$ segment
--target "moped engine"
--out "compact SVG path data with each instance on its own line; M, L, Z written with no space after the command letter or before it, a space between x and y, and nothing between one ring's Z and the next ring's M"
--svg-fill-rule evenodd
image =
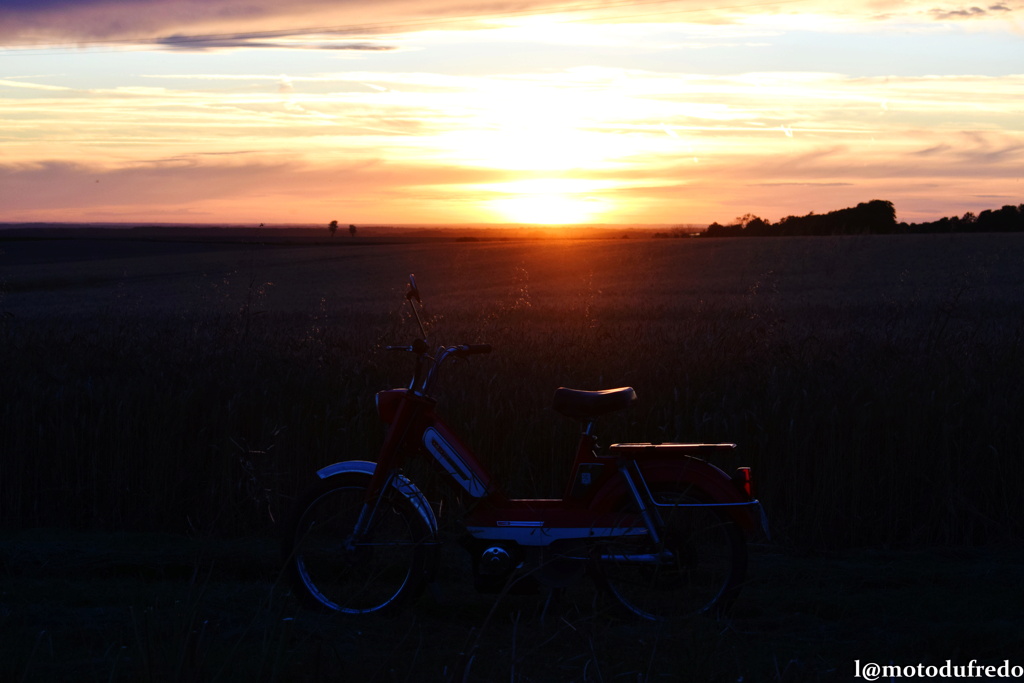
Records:
M519 577L513 581L512 585L507 585L515 570L523 564L522 552L516 545L484 544L475 543L467 547L473 558L474 580L475 588L481 593L499 593L508 588L511 593L532 593L536 591L536 583L527 576Z
M484 550L480 556L478 562L478 569L481 576L498 576L505 577L513 568L513 562L511 554L503 546L491 546Z

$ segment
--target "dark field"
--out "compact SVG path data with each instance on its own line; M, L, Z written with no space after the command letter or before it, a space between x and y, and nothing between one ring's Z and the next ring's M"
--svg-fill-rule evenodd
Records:
M440 680L460 670L458 652L475 652L468 681L849 680L855 659L899 664L1023 660L1024 506L1019 493L1024 472L1024 235L938 235L724 240L342 241L324 245L102 240L0 240L0 345L5 390L0 419L0 618L5 645L0 680ZM370 457L381 438L371 400L378 389L406 384L410 360L381 349L412 337L401 296L408 272L417 273L437 342L491 342L496 352L449 369L441 409L515 495L558 496L570 462L574 425L548 408L555 387L636 387L640 406L598 427L604 441L734 441L739 464L750 464L772 523L773 539L756 541L748 585L730 622L701 621L662 629L606 620L578 602L552 605L542 619L543 596L497 601L449 580L404 616L359 624L299 613L277 581L274 536L287 503L320 466L337 460Z

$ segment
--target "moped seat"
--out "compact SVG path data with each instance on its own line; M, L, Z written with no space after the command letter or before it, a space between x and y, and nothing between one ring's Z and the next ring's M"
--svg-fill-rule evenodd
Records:
M558 413L571 418L585 420L591 420L604 415L627 408L636 400L636 393L632 387L624 387L613 389L597 391L590 391L578 390L561 387L554 392L553 407Z

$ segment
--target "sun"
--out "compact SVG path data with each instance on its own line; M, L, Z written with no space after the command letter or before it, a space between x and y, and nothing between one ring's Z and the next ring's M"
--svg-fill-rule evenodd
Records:
M594 214L593 202L579 198L554 194L525 195L492 200L491 207L508 222L521 223L559 225L584 223L590 220Z
M598 184L579 179L543 178L480 186L484 190L497 196L487 202L489 210L506 222L548 225L566 225L590 222L607 210L606 202L597 195Z
M462 115L467 125L444 134L445 157L450 163L483 170L500 181L460 185L481 214L503 222L549 225L567 225L598 222L605 215L618 212L623 180L610 181L623 161L643 152L644 136L624 132L604 119L622 115L621 104L610 100L589 80L576 87L566 87L561 79L508 77L481 83L467 102Z

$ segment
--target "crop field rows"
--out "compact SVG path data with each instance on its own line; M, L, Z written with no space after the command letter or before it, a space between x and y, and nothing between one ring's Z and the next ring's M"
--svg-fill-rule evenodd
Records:
M626 418L611 418L599 433L605 441L736 441L740 457L753 466L781 539L812 546L982 542L1019 535L1020 511L1012 483L1020 479L1024 311L1024 241L1014 235L753 240L600 240L475 243L431 242L339 247L134 243L114 251L104 242L7 242L0 247L0 332L10 397L4 406L3 518L12 526L66 524L120 528L251 530L268 522L248 507L274 513L314 467L342 458L367 457L380 436L371 405L374 391L407 382L408 360L381 347L410 340L414 329L401 303L405 277L415 271L424 291L434 342L491 342L497 351L449 372L442 407L479 453L523 495L557 495L570 455L574 426L548 409L556 386L597 389L632 384L642 401Z
M1024 398L1024 237L1015 234L716 240L611 239L455 242L435 239L381 244L295 245L77 241L0 241L0 338L5 390L0 416L0 518L10 534L43 527L90 533L165 533L205 539L273 539L288 503L318 467L342 459L371 458L383 435L372 406L376 390L408 382L409 360L382 347L411 341L415 328L402 305L406 277L415 272L424 296L432 342L488 342L496 351L448 369L440 410L516 496L559 496L571 459L576 426L549 409L556 386L595 389L632 385L641 399L635 409L597 424L602 441L737 442L736 465L749 464L772 523L772 542L761 551L769 568L777 552L827 554L1017 545L1024 533L1019 483L1024 477L1024 433L1018 425ZM771 593L746 605L757 612L795 601ZM834 669L801 662L811 681ZM736 680L734 670L722 668L720 680ZM544 680L522 671L519 680ZM771 676L782 679L786 661Z

